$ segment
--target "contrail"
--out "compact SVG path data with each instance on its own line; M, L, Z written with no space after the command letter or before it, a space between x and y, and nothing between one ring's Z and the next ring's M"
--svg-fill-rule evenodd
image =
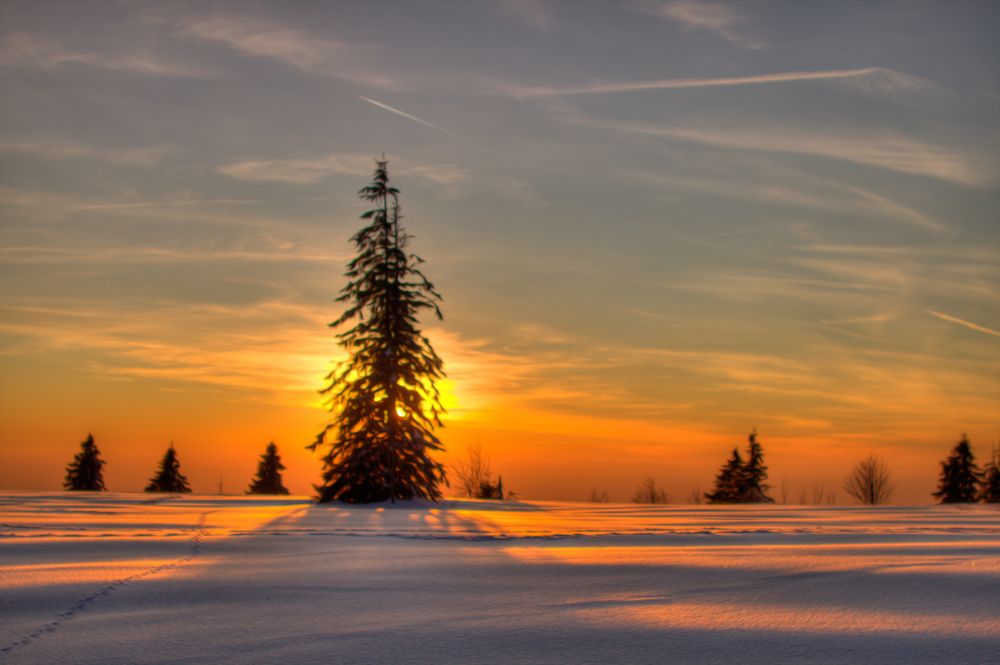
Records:
M652 90L734 86L802 81L851 78L878 75L886 77L889 81L902 88L912 88L925 87L928 83L916 77L886 68L876 67L858 69L794 72L786 72L738 77L706 78L685 78L613 83L598 83L589 85L570 87L528 87L512 86L507 88L508 93L516 97L544 97L595 94L606 94Z
M406 118L428 127L449 135L454 135L447 130L396 108L372 99L358 95L360 99L368 103Z
M927 309L926 312L936 317L965 327L974 330L995 336L1000 337L1000 332L987 327L976 324L962 319L939 312L933 310Z

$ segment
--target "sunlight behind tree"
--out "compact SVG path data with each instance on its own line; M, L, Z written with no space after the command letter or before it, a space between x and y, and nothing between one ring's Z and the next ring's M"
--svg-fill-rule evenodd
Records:
M333 420L321 430L309 449L324 449L322 483L316 487L320 503L337 500L354 503L417 498L440 499L439 485L446 480L443 465L431 458L430 452L444 450L433 429L442 425L440 418L443 408L436 382L444 377L443 364L426 337L417 327L417 316L425 309L442 319L438 303L442 298L418 267L424 260L406 251L410 237L400 225L399 190L390 186L386 160L377 161L372 182L360 190L359 197L375 206L360 216L369 223L352 237L358 254L348 264L345 274L348 280L337 301L348 303L346 311L330 326L336 328L352 320L354 326L337 335L340 343L350 357L327 376L328 384L321 392L328 397Z

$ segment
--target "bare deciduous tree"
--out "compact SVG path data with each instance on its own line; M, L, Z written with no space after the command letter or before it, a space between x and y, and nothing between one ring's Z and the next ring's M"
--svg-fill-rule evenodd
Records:
M871 454L868 458L856 464L845 481L843 487L846 492L864 505L880 505L888 502L894 490L888 465L878 456Z
M812 494L813 498L813 504L819 505L823 503L823 499L825 495L825 483L821 482L815 485L814 485Z
M648 477L637 489L632 499L633 503L648 504L665 504L669 502L669 497L665 490L658 489L654 478Z
M780 502L782 504L787 504L790 496L791 486L790 480L786 477L787 478L782 478L779 484Z
M688 503L697 505L704 503L704 495L700 489L700 486L693 489L689 495L688 499Z
M474 444L469 446L466 451L466 458L457 462L452 466L456 479L456 488L461 496L472 497L478 497L484 484L492 485L492 477L491 460L478 441Z
M778 485L778 491L781 495L781 503L786 504L788 503L788 499L792 494L792 482L787 478L782 478L780 483Z
M594 503L608 503L610 500L609 496L606 490L599 490L595 488L591 490L590 501Z

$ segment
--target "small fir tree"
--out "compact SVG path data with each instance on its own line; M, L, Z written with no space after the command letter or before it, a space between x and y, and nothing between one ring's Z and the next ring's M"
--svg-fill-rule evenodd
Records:
M328 385L320 392L328 396L333 421L321 430L309 449L324 448L322 482L316 486L318 502L339 501L358 503L415 498L440 499L439 484L446 482L444 466L431 457L431 452L444 450L433 429L441 426L440 415L443 411L435 382L444 377L442 362L418 326L417 316L426 309L441 319L440 295L419 269L422 259L405 251L411 237L401 228L398 190L390 185L386 160L377 161L372 182L360 190L359 197L375 206L360 217L368 223L352 237L358 254L348 264L345 275L349 280L337 300L349 304L333 328L355 319L354 326L337 336L350 358L327 376Z
M72 491L106 491L103 476L103 467L105 463L100 457L100 453L95 444L92 434L88 433L87 438L81 444L81 451L75 455L73 460L67 467L64 483L64 489Z
M267 445L265 453L260 456L257 473L246 493L251 494L280 495L288 495L289 492L283 485L281 472L286 468L281 462L276 444L272 442Z
M977 498L977 486L980 480L980 476L967 435L963 433L961 439L952 450L948 458L941 463L942 467L938 490L932 494L942 503L962 503L975 502Z
M160 466L156 474L145 488L145 492L152 493L191 493L187 478L180 472L180 464L172 442L161 461Z
M741 501L753 503L774 503L773 499L765 493L771 487L763 482L767 477L767 469L763 461L763 449L757 438L756 429L748 435L748 443L747 460L743 468L741 495Z
M706 500L710 503L734 503L742 500L742 494L744 470L744 464L738 449L734 448L730 457L717 474L713 491L704 495Z
M983 476L982 484L979 496L980 500L986 503L1000 503L1000 446L994 446L992 450L991 461L986 467Z

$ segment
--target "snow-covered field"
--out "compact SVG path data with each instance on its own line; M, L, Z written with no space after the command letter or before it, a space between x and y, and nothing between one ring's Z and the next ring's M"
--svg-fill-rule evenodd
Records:
M449 502L375 507L315 506L301 498L6 493L0 499L0 662L57 664L210 663L602 663L1000 663L1000 509L987 506L889 508L648 506L606 504Z

